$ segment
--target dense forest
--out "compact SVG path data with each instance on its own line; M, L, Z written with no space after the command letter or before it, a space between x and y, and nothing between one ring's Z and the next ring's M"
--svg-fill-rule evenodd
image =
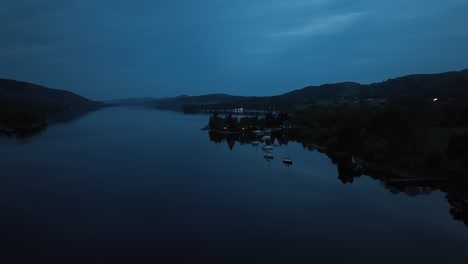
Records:
M302 139L306 138L324 146L331 151L353 153L368 161L383 163L406 170L418 170L424 168L441 172L448 172L460 174L468 172L468 107L461 107L457 109L437 101L423 107L409 107L406 103L381 106L366 107L345 105L334 107L315 106L296 113L294 117L294 122L302 127L296 137Z
M221 117L216 111L209 119L208 125L211 130L232 132L245 131L253 131L262 128L266 127L273 128L281 127L285 122L290 120L288 112L273 113L269 112L262 117L257 116L248 116L238 117L234 116L230 113L225 115L225 118Z

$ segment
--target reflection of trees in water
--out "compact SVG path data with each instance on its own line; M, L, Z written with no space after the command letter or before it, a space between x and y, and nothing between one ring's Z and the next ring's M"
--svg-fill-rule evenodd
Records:
M210 141L214 142L215 143L222 143L224 141L225 137L225 135L211 131L209 131L209 137Z
M245 134L229 134L221 133L213 131L209 131L209 140L215 143L221 143L226 142L229 149L231 150L233 149L236 142L236 141L240 142L241 145L246 144L246 142L250 142L245 138Z
M12 128L2 128L0 124L0 136L15 137L19 139L24 139L35 135L45 131L47 127L56 124L72 122L77 120L98 109L91 109L89 110L70 111L51 113L47 113L47 123L45 117L45 116L39 118L40 122L31 122L36 120L26 120L27 122L18 124ZM44 120L41 119L44 118Z
M337 165L338 175L338 179L344 184L348 183L352 183L356 177L360 177L362 172L360 168L361 168L359 163L355 162L351 155L341 154L337 154L327 153L326 155L331 159L332 163Z
M392 193L395 194L403 193L407 195L412 197L420 195L426 195L431 193L435 190L434 187L430 186L426 186L406 185L398 185L392 184L388 182L382 181L382 185Z
M386 172L367 167L364 167L363 174L380 181L382 186L393 194L398 194L403 193L407 195L412 197L420 195L425 195L429 194L438 189L434 183L426 183L424 184L420 182L418 183L405 182L405 181L400 182L395 180L402 180L401 176L390 172Z
M251 132L241 133L228 133L230 132L225 133L213 131L209 131L209 138L211 142L217 143L221 143L226 142L229 149L232 150L237 141L241 145L249 144L253 141L261 141L262 136L258 136ZM288 139L281 133L272 133L271 138L268 142L268 144L275 142L280 145L287 145Z
M43 126L33 127L29 128L19 129L16 131L16 136L19 138L26 138L42 132L46 130L47 126L45 125Z
M236 141L234 137L228 137L227 136L226 141L230 150L232 150L234 146Z
M467 227L468 225L468 200L464 199L461 197L454 194L447 194L446 198L449 203L451 206L450 213L453 217L455 220L462 221Z
M45 125L37 126L36 126L17 128L4 131L6 132L0 131L0 136L4 135L5 136L9 137L13 136L17 138L22 139L30 137L40 133L46 130L47 129L47 125L43 124Z
M468 186L454 182L445 182L441 183L426 181L409 182L403 181L394 181L401 180L401 177L392 173L363 166L350 155L345 153L331 153L321 150L317 150L329 157L333 164L337 165L338 179L344 184L353 183L355 178L359 177L363 174L381 182L382 186L394 194L398 194L403 193L411 197L430 194L434 191L439 190L447 194L446 197L451 206L450 213L456 221L463 221L466 226L468 226L468 200L461 197L468 197L468 195L462 196L468 192ZM253 141L260 140L261 136L257 136L252 133L227 134L210 131L209 136L210 140L215 143L220 143L227 142L228 148L232 150L236 142L242 145L249 144ZM280 145L287 145L289 141L299 142L306 149L315 150L313 143L309 142L300 142L290 139L282 133L273 133L271 136L271 142L276 142ZM456 195L453 193L461 193L462 195Z

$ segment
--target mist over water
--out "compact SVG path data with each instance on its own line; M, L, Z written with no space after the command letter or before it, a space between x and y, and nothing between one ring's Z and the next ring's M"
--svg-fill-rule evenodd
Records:
M468 229L463 222L454 220L445 193L437 190L417 195L393 192L378 180L364 175L345 185L338 177L338 169L325 154L305 149L298 143L290 142L286 145L274 147L274 160L265 161L261 147L236 142L230 150L227 142L213 143L207 131L200 130L208 121L209 115L192 115L135 108L112 108L94 112L69 122L50 126L43 132L24 139L0 138L0 208L3 216L0 220L0 262L5 263L101 263L105 262L146 263L186 261L193 263L210 261L244 263L309 263L313 261L364 263L437 263L468 258ZM289 155L295 165L286 168L281 161Z

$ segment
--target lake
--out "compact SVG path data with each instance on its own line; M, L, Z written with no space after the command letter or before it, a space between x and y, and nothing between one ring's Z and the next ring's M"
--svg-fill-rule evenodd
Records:
M0 210L0 263L211 263L338 263L438 263L468 259L468 227L461 221L453 219L446 193L436 190L419 193L392 192L380 180L364 175L345 185L339 178L336 165L324 154L304 149L301 144L292 142L273 148L274 160L264 160L261 146L235 143L231 150L226 142L212 143L207 131L199 129L207 124L208 116L132 108L111 108L97 111L66 123L51 125L43 132L28 138L0 138ZM288 156L294 161L293 166L287 167L280 161Z

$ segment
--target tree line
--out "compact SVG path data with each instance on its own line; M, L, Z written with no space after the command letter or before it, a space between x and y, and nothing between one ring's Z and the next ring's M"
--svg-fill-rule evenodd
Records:
M262 117L256 116L248 116L238 117L231 114L227 114L224 118L220 116L216 111L209 119L208 125L212 130L237 132L244 131L252 131L263 128L276 128L284 125L286 121L290 120L289 114L286 112L281 112L275 113L271 112L267 113Z

